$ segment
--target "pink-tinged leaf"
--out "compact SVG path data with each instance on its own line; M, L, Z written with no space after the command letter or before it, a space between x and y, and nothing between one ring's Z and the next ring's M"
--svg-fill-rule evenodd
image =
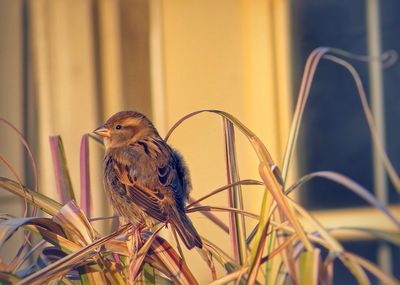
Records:
M62 226L69 239L83 246L89 244L94 241L97 235L95 231L83 212L78 206L74 200L72 200L62 207L56 215L54 215L53 220Z
M80 150L80 169L81 191L81 208L87 217L90 218L92 215L91 192L90 174L89 163L89 136L90 135L86 134L82 136Z
M68 168L62 141L60 136L51 136L49 139L52 156L57 193L63 205L71 200L75 200L74 194Z

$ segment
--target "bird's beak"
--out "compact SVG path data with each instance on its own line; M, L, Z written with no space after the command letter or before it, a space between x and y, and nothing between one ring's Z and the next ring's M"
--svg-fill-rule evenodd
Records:
M100 136L109 138L110 136L110 130L106 128L103 126L102 126L98 128L93 131L93 133L94 133Z

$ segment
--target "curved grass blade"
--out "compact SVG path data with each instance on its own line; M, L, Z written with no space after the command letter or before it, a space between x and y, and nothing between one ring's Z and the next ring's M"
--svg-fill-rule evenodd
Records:
M223 191L225 191L232 187L239 185L256 185L260 186L264 185L263 182L252 179L245 179L229 184L225 185L210 192L204 196L198 199L196 199L192 198L190 202L185 208L187 209L193 206L194 205L198 206L200 205L196 205L204 200L209 198Z
M188 213L195 212L199 211L199 212L218 211L226 212L231 213L235 213L242 216L246 216L257 220L261 217L260 216L247 211L237 209L237 208L220 207L212 206L199 206L197 207L193 207L186 211Z
M78 206L74 200L72 200L63 207L53 218L53 220L59 223L64 229L69 239L82 246L89 244L95 240L99 236L94 229L83 212ZM110 259L104 259L100 253L95 261L101 266L101 270L93 270L93 266L85 265L80 268L80 273L81 279L85 282L89 282L89 284L98 284L103 280L107 279L110 284L124 284L124 280L119 272L115 270L115 265L112 258Z
M131 229L131 225L128 224L121 227L116 231L101 238L71 254L70 254L63 258L38 271L24 279L19 283L20 285L37 284L44 284L49 282L49 281L62 276L72 268L80 264L84 264L91 260L89 259L97 254L96 249L104 244L110 240L118 236L122 233L127 231Z
M345 176L341 174L335 172L329 171L318 171L320 172L315 172L307 175L303 177L295 184L295 188L303 184L313 178L318 177L325 178L341 185L350 190L356 194L361 198L374 207L380 210L389 219L398 227L400 228L400 221L391 213L389 209L385 206L378 200L366 189L356 182Z
M42 227L57 234L62 235L64 234L62 229L58 224L51 220L47 218L28 217L30 218L16 218L5 220L0 222L0 248L3 244L7 240L21 227L29 225L38 226Z
M353 261L357 263L366 269L371 273L377 277L382 283L382 284L391 285L398 285L400 284L400 280L396 280L396 278L384 272L379 268L371 262L364 258L355 254L348 252L344 252L345 257L346 257Z
M396 246L400 247L400 232L396 231L396 232L382 230L378 229L370 228L350 227L336 227L338 228L333 228L329 229L329 232L334 232L344 230L349 231L356 231L365 233L376 239L391 243Z
M199 212L202 214L219 227L228 234L229 234L229 228L224 222L211 212L205 211L201 211L203 212ZM194 199L189 196L189 198L188 200L191 206L196 205L200 206L201 208L201 204L197 203ZM188 213L190 212L192 208L189 208L188 210L187 206L185 211Z
M51 136L49 139L53 162L55 179L57 192L61 202L64 204L71 200L75 200L74 194L66 160L65 153L62 141L60 136Z
M42 194L33 191L24 186L22 187L16 182L10 179L4 177L0 177L0 188L2 188L27 200L31 204L36 207L42 210L48 214L52 216L54 215L61 209L62 205L56 201Z
M211 254L213 258L219 262L219 264L223 266L227 272L231 273L240 269L241 266L229 255L220 248L213 243L211 241L204 237L202 237L202 239L207 249Z
M247 138L253 147L260 161L259 172L261 177L269 192L274 198L281 213L281 215L288 219L293 226L296 232L308 250L312 252L313 247L297 219L294 212L283 193L282 188L283 181L280 175L280 171L273 161L267 149L258 137L249 129L233 116L225 112L217 110L202 110L188 114L181 119L171 128L166 137L166 141L171 133L184 121L193 116L203 112L209 112L217 114L228 120L240 130ZM256 236L257 236L256 240L259 240L262 233L261 227L259 227ZM269 213L262 212L261 217ZM266 195L264 195L265 200Z
M199 207L203 206L199 203L223 191L227 190L231 187L238 185L265 185L261 182L256 180L250 179L244 179L246 180L241 180L221 187L196 200L190 196L189 197L188 201L189 203L185 208L187 212L190 212L190 208L195 206ZM212 213L207 211L205 212L201 212L201 213L213 222L229 235L229 227L220 219Z
M352 65L346 61L337 57L333 55L325 55L324 58L332 61L346 68L350 73L355 81L359 97L360 97L361 103L371 135L372 141L374 144L386 170L390 179L398 193L400 193L400 178L396 171L387 154L376 129L376 127L372 113L369 107L365 91L360 77L358 73Z
M264 164L260 164L259 170L261 177L274 199L278 206L281 206L281 210L285 213L285 215L296 231L300 238L304 244L307 250L312 251L313 247L312 245L306 236L295 214L293 209L288 201L288 199L281 190L281 189L277 182L274 178L274 176L271 170L268 166ZM261 232L260 228L258 232ZM268 214L266 213L262 213L262 214Z
M19 131L17 127L12 124L12 123L5 119L0 117L0 122L2 122L10 127L13 131L17 133L18 137L18 138L25 148L28 153L32 168L34 180L34 191L38 193L38 175L37 166L31 149L23 134ZM36 215L36 214L35 210L32 214L32 216Z
M236 118L230 114L224 111L216 110L208 109L210 110L201 110L190 113L183 117L174 124L168 132L165 138L166 141L176 128L185 121L189 118L204 112L214 113L228 120L244 134L249 141L253 147L260 161L266 161L270 167L276 166L271 157L271 156L266 148L259 138L248 128ZM281 177L276 176L275 179L282 181Z
M314 49L307 59L302 78L298 97L290 129L289 136L285 150L283 158L282 169L282 173L283 181L286 181L292 156L296 145L301 122L305 107L309 94L311 86L315 73L317 67L320 60L330 49L325 47L319 47L321 48Z
M7 160L4 156L0 154L0 161L2 161L8 169L13 175L16 180L16 181L21 189L23 188L23 183L21 178L16 171L12 166L9 160ZM28 212L27 202L25 199L25 207L24 216L27 216Z
M318 64L322 58L330 60L346 68L351 74L356 84L364 113L366 117L373 141L377 148L380 156L388 173L389 177L394 185L396 190L400 192L400 179L387 155L376 131L372 113L369 108L364 89L360 78L357 72L351 64L346 61L328 53L331 53L361 61L379 60L384 61L385 67L392 65L397 60L397 53L392 51L385 52L383 55L378 58L372 58L365 56L356 55L339 49L326 47L315 48L308 58L304 70L295 111L293 117L292 124L290 129L288 141L285 150L282 169L283 180L286 181L287 175L289 170L289 166L297 140L301 122L306 103L308 99L311 86Z

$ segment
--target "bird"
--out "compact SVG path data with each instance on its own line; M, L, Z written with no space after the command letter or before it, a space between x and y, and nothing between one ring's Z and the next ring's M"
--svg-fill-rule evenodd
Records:
M192 187L188 169L180 153L167 144L161 137L151 121L144 115L135 111L122 111L113 115L101 126L92 132L102 137L105 145L105 152L103 169L104 173L103 183L112 205L116 212L136 228L152 227L160 223L170 224L176 231L188 249L203 247L203 243L197 231L185 211L185 203Z

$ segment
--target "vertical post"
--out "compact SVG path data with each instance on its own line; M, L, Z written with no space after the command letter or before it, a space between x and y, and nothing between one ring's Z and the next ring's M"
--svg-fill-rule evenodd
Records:
M366 9L367 17L368 45L368 54L371 59L369 62L369 82L371 98L371 107L376 125L376 129L383 145L385 145L385 128L384 105L384 98L382 76L382 68L380 59L381 54L380 19L379 0L368 0ZM373 150L373 162L374 184L375 193L377 197L384 205L388 205L388 192L387 179L383 163L379 156L379 152L374 145ZM389 245L381 243L378 248L378 262L382 269L387 272L391 272L391 255Z
M166 134L167 130L166 114L165 109L164 71L164 64L163 43L164 39L163 26L163 8L161 0L150 0L150 32L149 36L150 40L150 66L152 109L153 120L158 129L161 134Z

